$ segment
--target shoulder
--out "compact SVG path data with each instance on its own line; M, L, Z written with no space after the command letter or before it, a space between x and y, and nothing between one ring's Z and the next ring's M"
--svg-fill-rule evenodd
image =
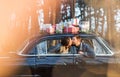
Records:
M89 44L83 42L82 45L83 49L84 48L90 49L90 48Z
M86 43L82 42L82 45L85 46L90 46Z

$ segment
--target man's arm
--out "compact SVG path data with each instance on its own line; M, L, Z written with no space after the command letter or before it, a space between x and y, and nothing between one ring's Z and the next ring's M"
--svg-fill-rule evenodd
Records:
M83 55L87 57L91 57L94 58L95 56L95 54L94 49L87 44L84 43L83 46L83 52L84 54Z

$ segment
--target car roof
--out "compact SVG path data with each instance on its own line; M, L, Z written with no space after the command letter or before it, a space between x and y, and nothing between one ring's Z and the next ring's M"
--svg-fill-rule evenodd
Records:
M82 32L83 33L76 34L66 33L62 34L64 33L59 34L61 33L57 34L45 34L47 33L35 35L30 38L29 37L29 41L34 41L43 39L48 38L54 38L67 37L71 37L75 35L78 35L83 38L93 38L98 37L94 34L90 34Z
M46 36L53 36L57 37L66 36L71 36L78 35L82 37L96 37L96 35L94 34L90 34L82 32L82 33L75 34L67 33L62 34L64 33L59 34L61 33L57 34L49 34Z
M82 37L97 37L93 34L89 34L85 33L74 34L66 33L64 34L57 34L47 35L50 36L54 36L58 37L63 36L71 36L78 35Z

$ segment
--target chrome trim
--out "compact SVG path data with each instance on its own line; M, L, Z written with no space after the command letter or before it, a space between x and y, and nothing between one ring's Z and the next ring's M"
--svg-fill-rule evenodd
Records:
M34 56L52 56L50 57L55 56L73 56L75 54L41 54L33 55L21 54L21 53L18 55L25 56L31 57Z
M94 54L97 56L113 56L113 54Z
M23 49L21 50L19 50L21 51L16 54L21 55L22 53L25 49L25 47L26 49L29 44L29 42L27 42L27 43Z

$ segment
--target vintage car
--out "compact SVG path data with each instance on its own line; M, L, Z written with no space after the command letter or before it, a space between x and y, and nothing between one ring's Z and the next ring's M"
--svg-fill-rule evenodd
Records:
M11 64L12 65L22 66L20 67L22 68L16 71L15 76L20 77L18 76L23 77L25 76L30 77L116 77L120 76L120 58L116 56L120 53L116 53L108 44L104 39L96 35L92 34L80 33L79 36L81 36L82 40L83 41L88 44L88 45L94 49L95 57L93 58L86 57L76 53L70 54L63 54L50 52L61 43L61 39L63 39L66 37L71 37L71 38L75 35L73 34L61 34L43 35L45 36L38 35L26 41L20 50L18 50L17 55L21 56L20 57L16 59L14 57L15 63ZM22 61L24 62L21 62ZM21 73L18 73L19 72Z

